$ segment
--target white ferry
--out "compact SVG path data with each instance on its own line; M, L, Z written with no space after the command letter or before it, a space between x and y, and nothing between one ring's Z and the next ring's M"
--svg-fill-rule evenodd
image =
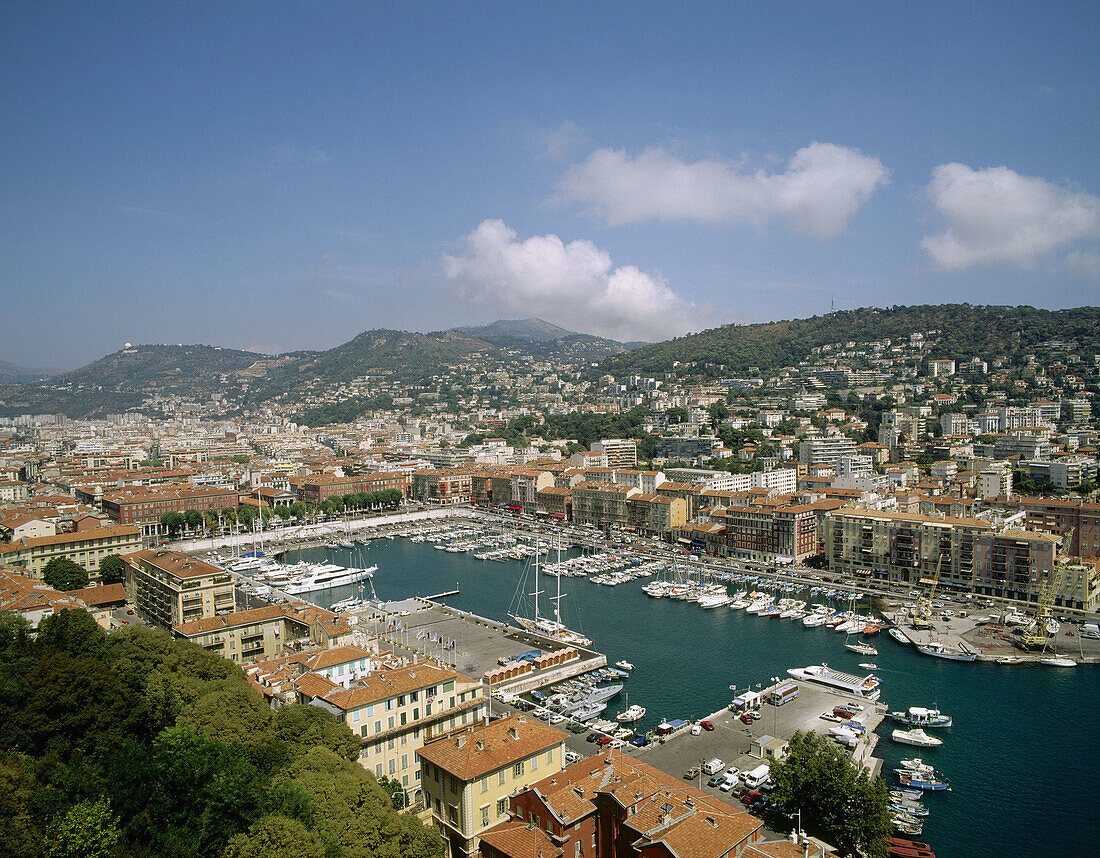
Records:
M788 669L787 673L796 679L822 685L849 695L872 700L878 700L880 693L880 680L871 674L861 677L832 670L825 664Z

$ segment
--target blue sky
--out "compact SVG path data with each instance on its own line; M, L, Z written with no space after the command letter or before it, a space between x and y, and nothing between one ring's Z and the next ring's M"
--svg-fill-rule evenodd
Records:
M254 3L9 3L0 8L0 291L7 320L0 360L70 368L115 350L125 342L199 342L269 351L331 347L370 327L425 331L534 314L576 330L629 339L658 339L723 323L798 317L854 306L960 301L1061 307L1100 303L1100 177L1097 157L1100 5L1093 3Z

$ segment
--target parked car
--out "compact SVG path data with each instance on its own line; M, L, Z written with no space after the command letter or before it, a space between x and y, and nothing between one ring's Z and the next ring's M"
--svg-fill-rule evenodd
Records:
M699 725L704 730L708 731L712 731L715 729L713 724L708 720L702 720Z
M754 720L751 713L746 711L739 716L741 721L745 724L751 725Z
M694 766L684 771L683 778L690 780L694 779L699 776L700 770L698 766Z
M761 799L764 797L761 792L754 790L743 794L740 799L743 804L748 806Z
M725 781L726 777L725 773L720 773L713 776L708 780L707 785L710 787L717 787Z
M735 772L725 772L722 782L717 787L722 791L730 791L739 784L739 775Z
M601 747L605 747L611 744L613 740L610 736L601 736L596 740L596 744Z

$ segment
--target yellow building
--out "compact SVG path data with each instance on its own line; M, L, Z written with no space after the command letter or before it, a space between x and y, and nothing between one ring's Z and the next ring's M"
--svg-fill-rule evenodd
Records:
M140 528L132 526L94 527L87 530L34 538L22 538L5 545L0 545L0 562L28 570L34 577L41 578L43 569L50 560L59 557L73 561L88 571L90 584L99 584L98 566L100 561L112 554L123 555L140 549L142 544Z
M145 550L126 555L124 559L127 565L124 584L128 598L144 618L157 625L167 628L220 614L232 613L235 608L233 581L229 573L183 553L161 550Z
M177 637L189 640L222 657L238 663L255 658L272 658L281 654L287 641L306 640L317 643L321 642L315 630L319 625L338 622L338 616L334 613L302 604L290 603L273 605L194 620L174 625L173 630Z
M509 796L562 769L565 733L522 715L513 715L427 744L420 750L422 790L434 822L443 832L451 858L467 858L477 853L480 834L507 818Z
M630 497L627 503L629 525L641 532L652 535L657 534L669 534L672 530L685 524L687 520L687 504L683 499L657 494L639 494Z
M378 778L385 777L398 780L405 788L410 801L415 804L421 799L421 765L418 753L425 743L457 730L483 722L488 716L488 699L482 690L480 682L427 661L394 669L375 667L358 676L348 687L339 687L333 678L314 673L300 677L297 682L299 699L330 711L344 722L361 740L360 763Z

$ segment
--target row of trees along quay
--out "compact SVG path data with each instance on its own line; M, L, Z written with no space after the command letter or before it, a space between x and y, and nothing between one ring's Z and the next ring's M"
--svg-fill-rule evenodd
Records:
M403 493L397 489L387 489L375 492L362 492L326 498L321 504L298 502L259 507L243 503L236 508L229 507L201 512L192 508L181 512L174 511L162 513L159 519L160 526L170 539L176 539L185 531L192 533L216 531L223 527L239 524L246 529L251 529L258 518L266 525L275 517L284 522L316 520L320 515L331 516L345 512L366 511L378 511L397 508L403 500Z

